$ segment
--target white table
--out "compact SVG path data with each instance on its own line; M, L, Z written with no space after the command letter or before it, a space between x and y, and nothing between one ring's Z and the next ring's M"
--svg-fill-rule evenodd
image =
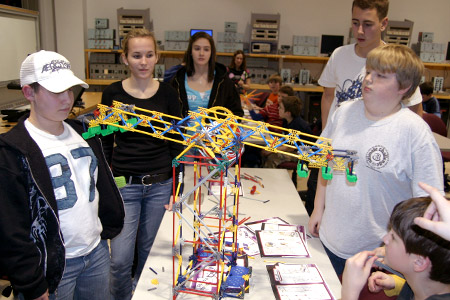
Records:
M446 137L439 134L433 132L433 136L434 136L439 147L441 151L450 151L450 139Z
M282 169L249 169L243 168L241 174L246 173L263 178L264 189L258 186L259 195L250 195L249 190L256 183L242 179L245 196L262 200L270 200L270 202L264 203L258 201L241 198L239 208L240 214L239 219L250 216L249 222L272 217L279 217L292 224L299 224L307 227L309 217L287 171ZM172 227L173 217L172 213L166 213L152 249L134 294L132 300L163 299L172 299ZM252 277L250 281L250 292L245 295L244 299L275 299L270 283L268 273L265 266L269 264L263 260L279 261L290 263L315 263L323 275L329 287L336 299L341 298L341 284L327 256L319 239L308 239L308 248L311 254L311 258L262 258L258 256L254 259L249 259L249 263L253 270ZM176 299L210 299L206 297L196 296L180 293ZM148 291L148 289L154 287L150 280L158 278L159 284L156 290ZM157 275L149 270L149 266L159 274ZM186 178L193 175L186 173ZM165 271L161 272L163 266Z

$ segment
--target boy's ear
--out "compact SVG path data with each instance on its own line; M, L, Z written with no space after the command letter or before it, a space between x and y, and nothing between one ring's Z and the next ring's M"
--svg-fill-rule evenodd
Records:
M431 263L430 258L419 255L414 255L413 260L413 268L415 272L421 272L425 271L428 267L431 267Z
M387 27L388 21L388 17L386 17L382 20L381 21L381 31L383 32Z
M31 102L35 101L34 100L35 91L34 90L30 85L24 85L22 88L22 92L25 98Z
M407 86L406 88L400 89L399 89L398 93L403 96L406 92L408 92L411 87L411 85Z

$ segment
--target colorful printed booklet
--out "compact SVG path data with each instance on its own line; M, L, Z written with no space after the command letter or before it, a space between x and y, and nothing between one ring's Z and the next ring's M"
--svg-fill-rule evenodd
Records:
M269 276L274 294L277 300L292 300L296 299L313 300L335 300L335 299L325 281L319 270L315 264L276 264L274 265L267 265L266 268L268 270Z

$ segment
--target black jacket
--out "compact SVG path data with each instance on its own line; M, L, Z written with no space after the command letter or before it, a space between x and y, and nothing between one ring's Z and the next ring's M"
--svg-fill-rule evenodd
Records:
M234 83L228 78L227 74L226 67L220 63L216 63L214 80L207 109L216 106L221 106L227 108L238 116L243 116L244 114L241 104L240 97ZM182 103L182 108L183 116L187 116L189 109L185 84L186 67L182 67L177 72L175 76L172 80L172 84L177 91Z
M58 285L63 273L65 265L65 253L63 237L59 225L58 210L51 179L45 160L40 149L28 133L24 124L25 117L20 120L18 124L7 133L0 135L0 275L7 276L16 290L23 293L26 299L32 299L41 295L48 289L50 293L54 292ZM98 159L98 178L96 187L99 193L99 215L103 228L101 239L110 239L119 234L123 227L124 215L123 201L114 181L112 174L105 160L98 137L86 140ZM72 120L66 120L79 134L83 133L83 127L80 122Z

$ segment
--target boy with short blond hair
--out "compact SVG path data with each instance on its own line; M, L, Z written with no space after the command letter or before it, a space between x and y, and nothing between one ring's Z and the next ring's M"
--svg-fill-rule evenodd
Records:
M319 177L314 210L309 223L309 230L315 236L319 236L338 275L342 273L346 259L363 250L370 250L378 247L393 207L401 200L426 195L418 186L419 181L427 183L443 191L442 164L440 150L427 124L418 116L402 105L402 100L409 97L418 86L423 70L423 64L409 47L397 45L385 45L372 50L368 56L366 66L367 71L362 87L363 101L349 101L336 111L330 119L321 136L332 139L332 146L336 149L349 149L357 151L359 158L353 169L358 176L358 182L348 184L344 175L337 174L328 182Z
M401 291L398 300L413 299L419 300L424 299L431 300L450 299L450 242L435 234L416 225L414 219L423 215L432 201L430 197L414 198L398 203L392 213L388 227L389 231L383 239L385 246L385 253L384 262L390 267L400 272L405 276L406 282ZM343 277L342 299L349 300L358 299L359 292L365 284L373 263L376 258L375 253L370 251L363 251L348 260ZM382 282L382 287L394 287L394 279L385 273L377 271L369 277L369 288Z

